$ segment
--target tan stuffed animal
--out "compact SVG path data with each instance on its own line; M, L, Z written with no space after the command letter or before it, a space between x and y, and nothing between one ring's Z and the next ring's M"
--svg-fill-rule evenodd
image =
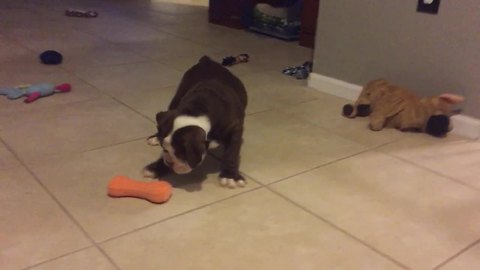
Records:
M350 118L368 116L370 116L370 130L378 131L386 127L392 127L404 131L413 131L424 132L437 137L445 136L451 129L449 117L452 115L452 105L460 103L465 99L461 96L448 93L433 97L429 97L420 99L414 94L408 90L391 84L384 79L378 79L367 83L363 88L357 100L354 104L346 104L343 108L343 115Z

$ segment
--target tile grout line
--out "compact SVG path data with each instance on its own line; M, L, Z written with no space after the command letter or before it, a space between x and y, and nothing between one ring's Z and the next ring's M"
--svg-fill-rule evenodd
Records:
M28 270L56 260L59 259L63 258L76 253L79 252L92 248L94 248L94 246L92 245L90 246L89 246L82 248L69 252L66 253L43 261L29 266L24 268L21 269L23 270Z
M390 144L396 143L407 139L403 137L402 138L396 139L386 143L376 146L370 148L370 150L376 150L395 159L403 161L418 168L431 172L437 175L448 179L456 183L475 190L480 192L480 188L463 182L457 178L449 176L424 166L422 166L411 161L395 155L385 151L379 150L378 149ZM317 127L319 127L326 131L344 139L354 142L350 139L334 131L334 130L315 123L306 122L309 123ZM295 114L291 114L281 109L279 110L295 117ZM279 179L271 184L285 180L285 179ZM292 105L293 108L296 105ZM366 145L359 144L368 147ZM319 166L315 168L322 167ZM358 153L360 154L364 152Z
M455 183L463 186L478 192L480 192L480 188L477 187L469 184L465 183L462 181L453 177L449 176L437 171L424 166L420 165L409 160L380 150L380 152L389 156L395 159L402 161L415 167L432 173L438 176L440 176L449 180Z
M94 247L117 269L121 269L101 246L102 244L147 228L164 222L202 209L245 194L264 188L264 185L252 178L252 179L258 186L256 187L206 204L174 215L157 221L113 237L97 242L85 231L81 225L73 216L50 191L41 181L37 176L24 162L12 148L0 137L0 140L5 146L19 162L29 173L41 187L60 208L67 216L80 230L91 243L91 245L72 251L66 253L61 255L24 268L25 270L48 263L57 259ZM106 147L98 147L100 148L82 151L82 153L104 148ZM114 145L120 145L129 142L122 142ZM214 159L218 159L215 156L211 155ZM134 141L139 140L143 138L131 140Z
M332 228L342 233L347 236L376 253L397 265L403 268L408 270L410 268L401 263L390 256L369 245L369 244L365 242L361 239L350 233L344 229L338 226L305 207L273 189L269 186L274 183L264 184L246 174L245 175L261 185L264 188L275 194L291 204L317 219L323 222ZM309 171L308 169L305 173ZM276 183L279 181L275 182Z
M120 105L122 105L126 108L132 111L138 115L152 123L154 123L156 127L156 121L154 121L147 116L137 110L126 103L115 97L110 95L111 94L105 94L108 96L113 100L119 104ZM152 132L155 133L155 131Z
M293 175L288 176L266 184L262 183L251 176L242 172L245 175L279 196L301 209L326 223L332 227L340 231L359 242L370 249L392 261L405 269L409 269L409 268L388 255L381 252L345 230L339 227L298 203L297 203L286 196L274 190L271 186L294 177L332 164L338 161L340 161L372 151L378 151L394 158L405 162L416 167L421 168L465 186L474 189L478 192L478 188L471 186L456 179L442 174L426 167L420 166L402 158L387 153L378 149L384 146L395 143L405 139L401 138L400 139L385 143L345 157L326 163ZM480 243L480 239L478 239L444 261L432 269L434 270L438 269L462 254L476 245Z
M294 205L319 219L357 241L377 253L392 261L405 269L409 269L409 268L388 255L381 252L345 230L339 227L298 203L297 203L286 196L272 189L272 185L276 184L294 177L332 164L338 161L340 161L372 151L379 151L398 160L404 161L419 168L427 170L433 173L458 183L467 187L472 188L478 191L478 188L470 186L458 180L422 166L419 166L409 161L392 155L378 149L390 144L395 143L405 139L401 138L400 139L385 143L368 149L349 156L332 161L290 176L285 177L275 181L265 184L246 174L245 175L259 183L267 189L288 201ZM480 243L480 239L478 239L444 261L432 269L434 270L438 269L476 245Z
M149 136L144 136L140 137L126 140L120 142L107 145L104 145L92 148L82 151L76 152L79 153L83 153L100 150L112 147L123 145L129 143L140 141L140 140L145 141L145 144L147 144L146 142L146 138Z
M115 97L104 91L103 91L77 75L77 73L75 70L71 70L60 65L55 68L62 70L80 81L93 88L100 94L106 97L108 97L139 115L143 118L145 118L151 122L153 121L138 111L129 106ZM163 64L141 55L128 48L124 48L128 51L136 56L137 56L146 60L123 63L102 66L101 65L97 67L111 67L128 65L135 64L150 63L154 63ZM99 35L92 34L87 31L81 31L90 36L101 39L103 41L111 45L118 47L120 44L111 41ZM28 51L35 55L36 51L28 47L23 45L19 40L10 36L5 36L9 39L13 41L18 45ZM88 100L79 101L70 103L68 104L73 104L90 101ZM162 87L164 88L170 87L170 85ZM90 100L94 100L93 98Z
M152 61L152 59L146 57L134 52L134 51L127 48L125 49L139 58L144 58L144 60L128 62L129 63L123 63L104 65L93 66L95 67L108 67L125 65L141 63L147 63ZM7 34L4 34L6 38L14 42L19 46L33 54L37 54L37 51L31 48L24 45L19 39ZM81 31L74 28L74 29L92 37L98 38L112 46L118 47L121 45L104 38L101 36L92 34L87 31ZM60 64L54 67L56 68L65 71L67 74L74 75L74 77L79 78L76 74L74 70L69 69ZM74 48L83 48L89 46L80 46ZM94 88L98 90L95 86ZM91 86L93 85L88 84Z
M365 242L361 239L342 228L325 218L324 218L300 204L292 200L286 196L280 193L273 189L269 186L266 186L267 189L278 196L289 202L298 208L315 217L326 224L342 233L351 238L357 242L371 250L390 261L399 266L405 269L411 269L389 255L381 251Z
M436 270L444 266L455 259L456 258L467 252L469 250L480 243L480 239L477 239L477 240L471 243L448 258L433 268L432 269L432 270Z
M87 247L94 247L101 252L106 259L117 269L120 269L113 259L104 252L94 240L74 217L67 209L59 200L58 198L54 196L52 192L43 183L33 171L24 162L12 148L0 137L0 142L2 142L6 147L14 156L35 180L43 190L57 205L60 209L77 228L90 243L91 245ZM51 260L43 262L45 263L51 261Z
M63 69L66 71L66 72L79 80L95 89L104 96L109 98L120 105L121 105L128 109L136 114L152 123L156 123L155 122L147 116L137 110L114 96L105 91L103 91L77 75L74 71L70 72L71 71ZM139 63L159 63L151 60L148 61L142 62L136 62ZM172 87L175 85L168 85L161 87L164 88ZM128 65L133 63L126 63L124 64L120 64L116 66L124 65Z
M176 34L164 31L155 27L155 24L150 22L136 19L133 19L135 22L152 28L153 31L160 34L163 34L186 41L194 43L197 45L204 46L199 42L190 39ZM115 46L121 46L124 44L121 42L116 42L104 37L103 35L93 33L86 31L81 31L81 32L91 36L102 40ZM150 62L152 61L156 63L165 64L156 60L160 59L154 59L143 55L138 53L134 50L126 46L121 48L124 49L135 55L145 59L147 61L138 61L141 62ZM214 47L219 50L223 50L227 48L222 48ZM178 71L178 69L170 66L169 67L174 69ZM144 9L148 11L152 9L146 8ZM132 64L130 63L123 63L126 64ZM119 11L118 7L116 10ZM124 11L122 10L120 13ZM174 25L176 24L171 24ZM81 30L76 30L79 31Z
M98 242L99 246L106 243L117 239L137 232L148 228L162 223L175 218L183 216L196 211L210 206L215 205L220 203L234 198L260 189L264 188L264 186L260 185L257 187L237 193L227 197L208 203L188 210L168 217L162 219L140 227L134 229L103 240Z
M298 203L292 200L286 196L275 190L270 186L272 185L302 174L307 173L313 170L326 166L330 165L338 161L338 162L350 158L369 152L386 145L390 144L395 142L387 142L387 143L353 154L349 156L332 161L304 171L278 180L267 184L264 184L248 174L242 172L242 174L253 180L265 188L293 205L325 223L334 229L339 231L352 239L383 257L391 261L397 265L405 269L410 269L410 268L388 255L375 248L349 232L317 214Z
M333 164L333 163L342 161L351 158L370 152L375 151L379 148L380 148L389 144L395 143L395 141L391 141L393 142L389 142L376 146L372 147L368 147L369 146L361 145L366 147L368 148L366 149L350 155L333 160L327 162L323 164L321 164L312 168L307 169L301 172L290 175L273 181L265 185L272 185L289 179L293 177L301 175L320 168Z

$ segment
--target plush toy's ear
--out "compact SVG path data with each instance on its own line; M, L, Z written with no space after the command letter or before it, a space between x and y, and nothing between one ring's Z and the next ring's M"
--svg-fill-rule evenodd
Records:
M445 102L453 105L454 104L458 104L464 101L464 97L463 96L449 93L444 93L439 96L439 99Z

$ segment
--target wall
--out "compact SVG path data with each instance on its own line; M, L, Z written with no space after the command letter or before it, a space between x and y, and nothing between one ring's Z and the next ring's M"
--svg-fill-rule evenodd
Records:
M430 95L446 92L451 92L465 95L466 101L463 107L465 114L480 118L480 0L441 0L439 14L433 15L416 12L417 0L320 0L320 8L317 28L314 61L314 72L351 83L361 85L374 78L383 77L395 83L412 89L420 95Z

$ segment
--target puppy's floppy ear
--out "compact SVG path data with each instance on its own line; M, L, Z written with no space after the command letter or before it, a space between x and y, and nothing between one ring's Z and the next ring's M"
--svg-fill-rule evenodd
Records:
M158 131L157 136L161 137L162 138L168 135L168 133L173 127L173 121L175 114L174 112L170 111L162 111L156 114L157 129Z
M162 125L162 123L166 120L168 115L168 111L161 111L156 114L156 119L157 125Z

